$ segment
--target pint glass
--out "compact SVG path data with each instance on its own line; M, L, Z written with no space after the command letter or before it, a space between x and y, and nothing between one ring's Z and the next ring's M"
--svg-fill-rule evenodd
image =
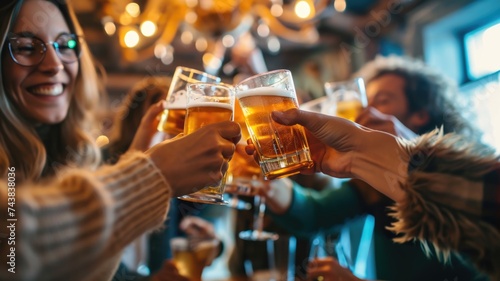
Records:
M234 100L235 98L233 88L227 85L206 83L196 83L187 85L187 101L186 106L187 110L184 127L184 134L187 135L197 130L206 125L220 122L233 120ZM178 197L181 199L194 202L217 204L228 204L223 199L224 188L227 174L225 172L220 183L208 186L194 193Z
M186 112L186 87L188 83L205 82L218 84L221 80L220 78L195 69L179 66L175 70L169 90L166 98L167 106L161 116L157 129L166 133L172 137L183 132L184 123Z
M227 193L251 196L252 195L252 182L263 178L260 167L255 161L252 156L248 155L245 151L246 142L250 137L249 132L246 126L242 109L237 99L236 98L234 109L234 121L240 125L242 138L241 136L240 142L236 146L236 148L228 167L225 191Z
M328 97L328 103L323 103L326 108L322 109L322 113L333 115L354 121L359 114L367 105L367 100L363 78L355 78L351 80L336 82L326 82L324 85L325 90Z
M258 160L265 179L274 179L300 173L303 169L312 167L313 163L311 159L309 148L303 127L299 125L287 126L276 123L271 116L271 111L283 111L293 108L299 108L291 72L287 70L276 70L247 78L236 86L236 96L242 108L246 124L258 155Z

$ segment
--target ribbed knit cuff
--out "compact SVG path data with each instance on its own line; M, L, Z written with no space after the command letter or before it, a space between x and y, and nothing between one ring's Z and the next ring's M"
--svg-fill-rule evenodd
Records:
M119 162L112 166L101 168L97 173L100 180L107 186L111 196L111 200L115 201L113 212L115 216L116 230L114 234L115 239L131 241L139 235L145 229L150 229L161 226L166 218L168 211L169 204L168 203L172 193L170 186L159 170L153 163L148 156L139 152L133 152L122 156Z
M102 270L104 262L115 256L128 244L145 232L162 225L168 211L171 190L166 180L147 156L141 153L131 153L123 156L116 165L102 167L95 172L84 169L69 169L58 173L57 178L35 184L27 184L18 190L17 212L19 217L18 232L16 244L17 249L16 258L18 270L12 280L80 280L91 271ZM3 271L0 276L3 281Z

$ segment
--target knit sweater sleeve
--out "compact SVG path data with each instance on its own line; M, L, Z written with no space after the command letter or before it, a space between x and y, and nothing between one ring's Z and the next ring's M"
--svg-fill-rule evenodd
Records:
M57 178L44 183L30 184L16 187L15 222L15 231L12 235L9 229L2 227L1 232L8 231L7 236L15 235L15 245L7 245L4 241L0 244L1 250L0 280L82 280L90 272L99 270L103 263L114 256L126 245L141 234L161 225L166 216L171 190L168 183L148 157L141 153L132 153L122 157L116 165L103 167L95 172L81 169L71 169L59 174ZM2 214L6 216L7 204L7 188L0 188ZM10 251L15 253L15 263L8 265ZM1 223L7 222L7 218L1 218ZM10 271L11 265L16 267Z
M390 229L399 234L395 242L405 242L413 240L420 240L426 250L430 252L429 242L438 250L436 254L443 259L448 259L450 252L454 251L465 254L481 269L491 275L493 280L500 280L500 199L499 194L500 182L498 157L489 149L469 143L457 135L432 132L422 136L414 143L401 143L410 157L408 168L408 178L401 186L407 196L392 208L392 216L397 220Z

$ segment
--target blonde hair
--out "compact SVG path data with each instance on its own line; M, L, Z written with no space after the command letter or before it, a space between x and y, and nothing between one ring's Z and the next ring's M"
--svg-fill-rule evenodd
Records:
M58 144L52 155L48 155L47 149L37 133L34 126L19 111L8 96L3 83L3 75L0 75L0 80L2 87L0 87L0 171L1 177L5 177L8 167L15 167L17 181L30 180L36 180L43 176L54 174L58 168L68 166L77 166L96 167L100 162L100 152L94 140L99 128L94 117L95 112L99 103L99 96L103 91L93 59L87 46L82 43L79 64L79 69L72 98L67 115L63 121L59 124L51 126L51 138ZM3 59L8 58L4 47L7 35L24 1L15 1L9 6L4 7L0 12L1 24L0 32L1 40L0 47L2 51L2 72L3 70ZM71 7L64 1L51 1L58 7L68 24L70 30L76 34L81 35L82 30ZM46 160L50 157L51 163Z

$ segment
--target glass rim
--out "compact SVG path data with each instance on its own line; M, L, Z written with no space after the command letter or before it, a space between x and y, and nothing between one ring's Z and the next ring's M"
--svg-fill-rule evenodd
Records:
M191 72L200 75L206 76L220 83L222 80L220 77L216 76L201 70L189 67L183 66L178 66L175 68L174 75L179 71L180 71L179 76L183 75L184 72ZM185 80L195 80L188 77L189 78ZM190 82L188 81L188 83L192 83Z
M246 78L241 81L237 84L235 86L236 89L239 85L245 84L245 82L247 82L256 78L259 77L265 76L280 72L286 73L290 73L292 72L288 69L275 69L277 70L273 70L256 74Z
M211 82L195 81L193 82L187 82L186 87L186 88L197 85L204 85L211 86L219 88L226 88L232 91L234 91L235 88L234 85L227 83L221 82L217 83Z
M359 83L360 81L364 83L365 82L363 77L359 76L358 76L350 79L337 81L328 81L324 82L324 87L330 87L334 85L346 85L354 83Z

